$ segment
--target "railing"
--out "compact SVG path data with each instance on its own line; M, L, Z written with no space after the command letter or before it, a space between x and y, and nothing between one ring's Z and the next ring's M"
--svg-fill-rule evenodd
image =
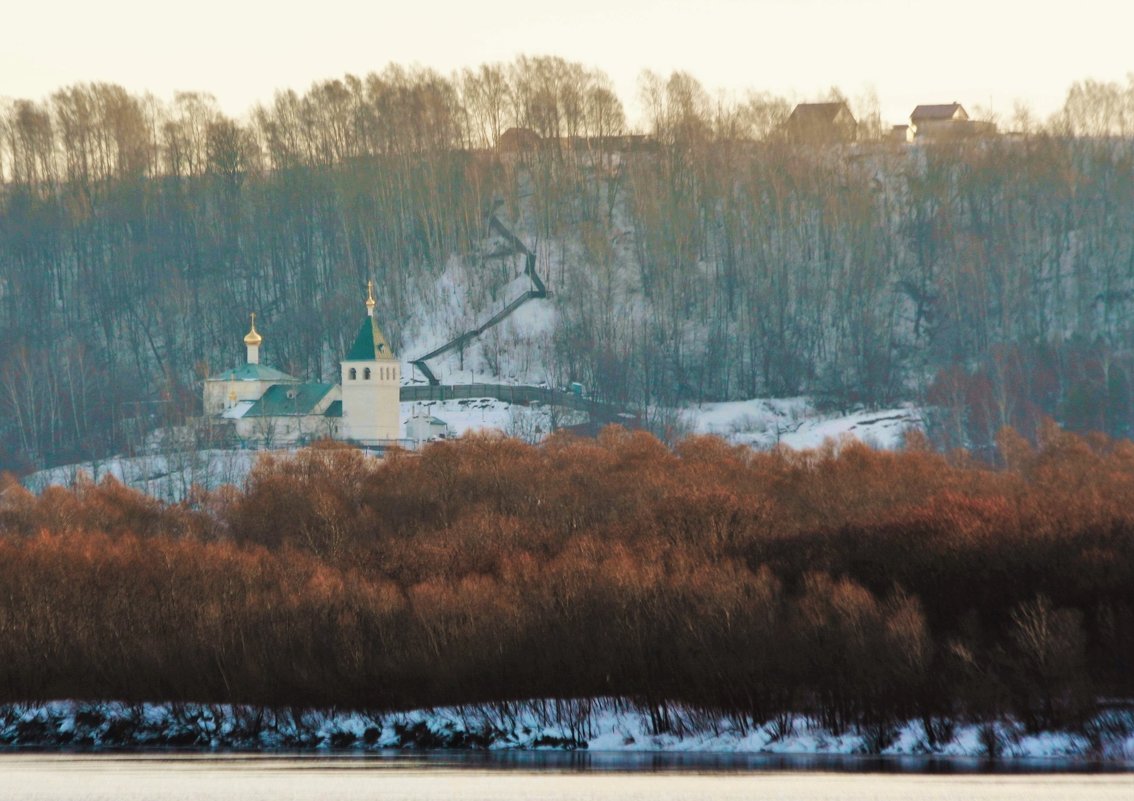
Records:
M428 366L428 361L458 348L510 316L513 312L530 299L547 297L546 286L535 269L536 256L516 235L504 226L493 211L488 227L507 241L513 249L512 253L522 253L525 257L525 274L529 276L534 288L527 291L506 305L503 309L492 316L484 323L471 330L464 332L448 342L411 362L423 375L431 386L439 386L440 382ZM495 255L509 255L506 251Z

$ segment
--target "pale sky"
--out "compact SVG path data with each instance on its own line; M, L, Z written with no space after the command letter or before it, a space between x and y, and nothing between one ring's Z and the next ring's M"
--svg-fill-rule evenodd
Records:
M443 72L491 61L508 61L519 54L556 55L607 71L635 121L638 77L643 68L666 74L679 68L692 74L711 92L771 91L798 100L814 99L836 84L853 100L871 87L878 94L885 123L901 122L915 104L958 101L971 111L983 107L1009 118L1016 100L1027 102L1042 118L1060 106L1071 83L1084 78L1123 82L1134 69L1134 0L671 0L534 0L355 2L351 0L195 0L179 3L146 0L25 0L10 4L0 16L0 97L42 99L58 88L76 82L107 81L169 100L177 89L212 92L225 112L241 118L257 102L269 102L278 88L306 89L313 81L379 70L391 62L433 67Z

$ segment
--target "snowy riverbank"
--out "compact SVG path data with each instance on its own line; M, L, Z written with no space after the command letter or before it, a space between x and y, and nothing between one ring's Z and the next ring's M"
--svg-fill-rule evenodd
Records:
M618 751L807 754L867 754L1018 758L1065 758L1130 763L1134 768L1134 710L1126 709L1102 713L1078 732L1027 733L1018 722L959 723L940 727L938 743L931 745L921 722L833 734L803 717L743 730L726 721L672 712L673 733L651 734L648 717L612 700L587 702L546 702L454 708L383 714L354 711L269 709L223 705L90 703L70 701L0 706L0 747L37 748L171 748L256 750L261 749L349 749L372 750L411 748L532 749L543 748Z

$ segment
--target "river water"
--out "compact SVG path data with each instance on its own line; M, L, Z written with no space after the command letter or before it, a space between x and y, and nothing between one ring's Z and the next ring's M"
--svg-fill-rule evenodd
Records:
M419 800L504 801L539 799L549 801L671 801L753 799L764 801L831 801L849 799L885 801L1134 801L1134 772L1085 772L1082 767L1049 762L1015 763L1009 772L988 772L988 766L974 761L928 761L832 758L737 757L702 755L600 755L529 754L337 756L47 754L0 754L0 799L91 801L309 801Z

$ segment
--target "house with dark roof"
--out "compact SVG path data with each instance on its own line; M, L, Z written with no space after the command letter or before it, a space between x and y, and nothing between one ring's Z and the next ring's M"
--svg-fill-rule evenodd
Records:
M955 102L947 104L925 104L916 106L910 116L910 128L913 140L930 139L942 140L991 135L995 134L995 125L989 122L972 120L961 104Z
M496 145L498 151L504 153L514 153L535 152L541 145L541 138L538 133L528 128L510 127L499 135Z
M784 132L789 141L800 144L827 145L854 142L857 136L857 123L845 102L826 102L822 103L802 103L797 105L784 124Z

